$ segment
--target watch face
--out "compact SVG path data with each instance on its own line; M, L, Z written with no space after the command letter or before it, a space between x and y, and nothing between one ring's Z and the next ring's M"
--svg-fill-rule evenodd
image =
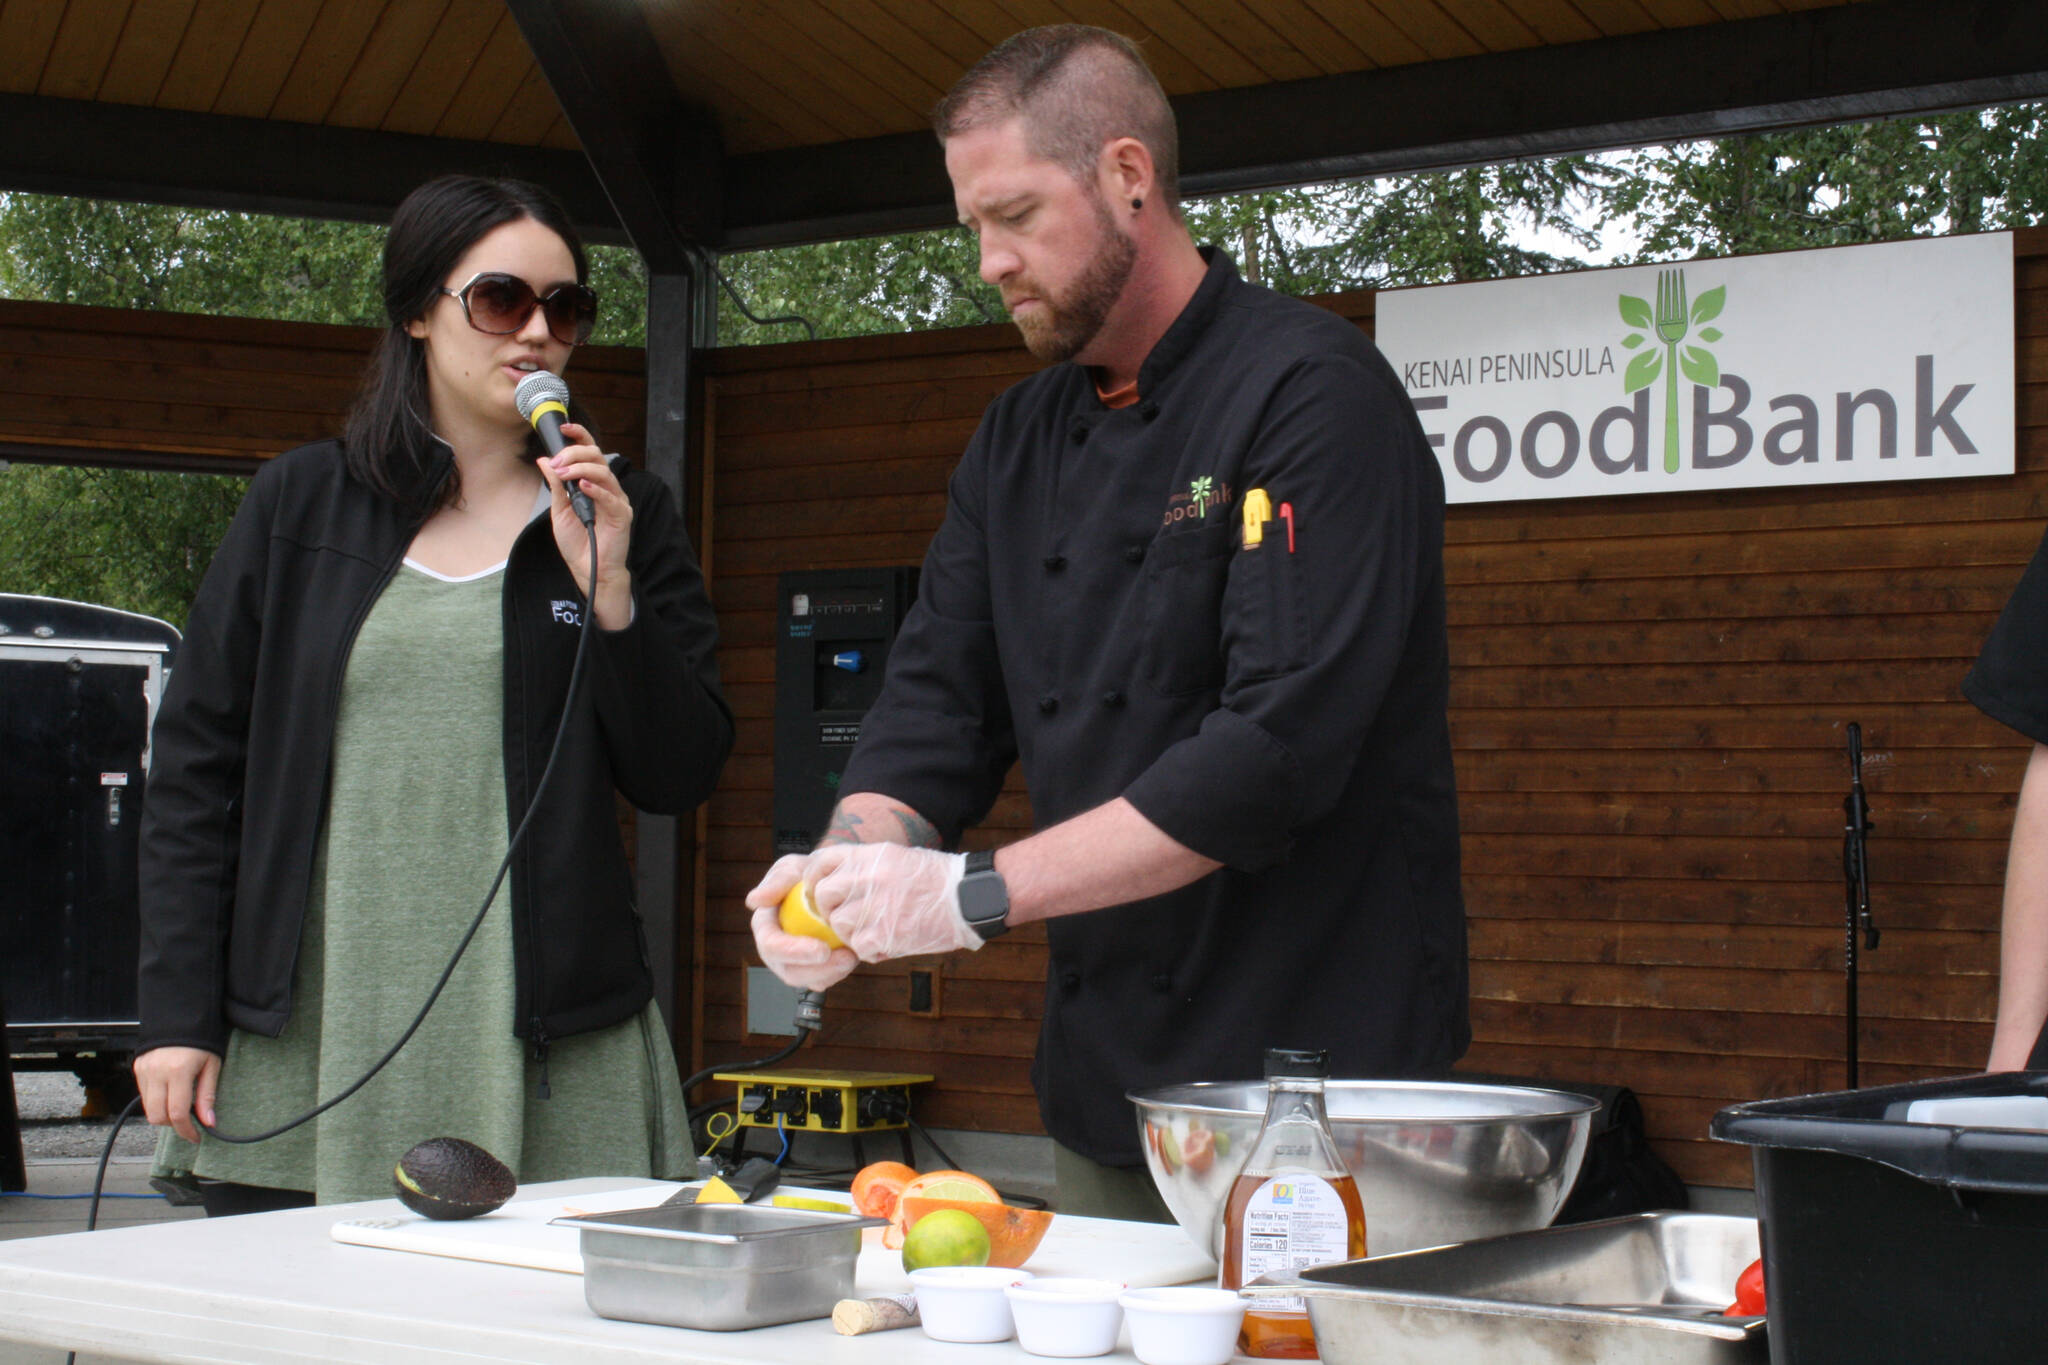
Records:
M1005 931L1008 908L1007 890L999 875L991 872L970 874L961 881L958 894L963 918L986 938Z

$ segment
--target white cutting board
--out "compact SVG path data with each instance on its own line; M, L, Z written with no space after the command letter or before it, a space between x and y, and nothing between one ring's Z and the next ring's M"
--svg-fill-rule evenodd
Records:
M576 1228L550 1226L550 1220L571 1214L613 1212L659 1204L677 1191L675 1183L650 1184L562 1199L517 1200L490 1214L469 1220L441 1221L411 1216L345 1219L332 1224L330 1235L341 1243L581 1274L580 1233ZM1025 1267L1037 1275L1107 1278L1138 1288L1214 1279L1216 1262L1195 1248L1176 1224L1135 1223L1058 1214ZM856 1293L863 1295L898 1292L910 1287L898 1252L881 1247L871 1228L856 1265ZM843 1197L827 1190L822 1197ZM786 1193L807 1192L790 1186Z

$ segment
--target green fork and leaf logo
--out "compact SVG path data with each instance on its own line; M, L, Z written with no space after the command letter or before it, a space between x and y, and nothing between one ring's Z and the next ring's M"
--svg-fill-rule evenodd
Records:
M1623 376L1625 394L1649 387L1662 373L1666 384L1664 466L1667 474L1679 471L1679 446L1678 378L1681 371L1690 381L1712 388L1720 383L1719 365L1712 353L1702 344L1681 345L1690 336L1708 345L1719 341L1723 334L1716 328L1704 325L1719 315L1726 301L1726 286L1716 286L1688 303L1683 269L1660 270L1655 302L1624 294L1619 296L1620 318L1634 330L1621 343L1630 350L1643 346L1652 332L1661 344L1642 351L1629 362Z

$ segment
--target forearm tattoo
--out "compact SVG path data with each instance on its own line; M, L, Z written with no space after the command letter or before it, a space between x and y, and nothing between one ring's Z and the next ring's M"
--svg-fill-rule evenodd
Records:
M827 828L819 842L818 847L863 842L858 829L863 823L860 817L845 809L842 804L834 808Z
M818 843L818 847L876 841L863 837L862 830L866 823L860 816L841 805L835 807L827 828ZM913 810L892 810L904 833L904 842L913 847L940 848L943 842L934 824Z
M939 848L943 845L938 832L933 823L912 810L898 810L893 812L902 826L908 844L913 847Z

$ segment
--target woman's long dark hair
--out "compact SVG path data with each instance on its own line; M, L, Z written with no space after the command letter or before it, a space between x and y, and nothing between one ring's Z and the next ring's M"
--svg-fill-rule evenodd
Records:
M421 514L453 503L459 495L459 477L451 467L439 484L429 486L434 454L423 343L407 333L406 326L438 302L445 281L463 255L484 235L507 223L530 218L560 236L573 258L577 282L588 283L588 263L583 243L560 202L543 187L520 180L448 174L420 185L403 200L392 217L382 256L383 301L389 323L346 422L343 439L349 473L382 496Z

